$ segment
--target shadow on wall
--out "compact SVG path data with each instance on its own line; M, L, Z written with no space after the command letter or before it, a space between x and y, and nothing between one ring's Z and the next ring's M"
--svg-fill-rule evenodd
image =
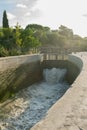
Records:
M81 70L80 69L79 67L78 67L73 63L67 60L44 60L42 63L42 67L43 69L46 68L50 69L55 67L56 68L66 68L67 69L67 73L65 78L67 78L65 80L71 85L75 80L79 74Z
M38 62L34 62L20 65L19 67L14 68L10 68L7 70L1 71L0 74L0 102L2 102L9 98L10 97L14 97L14 94L21 89L27 87L32 84L41 80L42 78L42 72L41 68L40 61L36 61Z
M67 69L67 73L65 78L66 78L65 80L71 85L77 77L79 74L81 70L73 63L67 60L44 60L43 62L37 61L29 63L26 63L21 65L17 67L10 68L6 70L0 71L0 102L2 102L9 98L10 97L14 97L15 93L21 89L27 87L32 84L36 82L41 81L43 78L42 72L44 68L65 68Z

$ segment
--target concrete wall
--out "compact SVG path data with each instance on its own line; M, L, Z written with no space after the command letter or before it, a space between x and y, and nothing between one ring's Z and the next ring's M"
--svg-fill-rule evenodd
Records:
M31 130L81 130L86 130L87 128L87 117L86 119L87 111L87 53L78 53L80 54L70 55L69 56L69 62L70 62L77 66L77 69L78 67L80 71L78 76L75 80L71 86L63 96L63 97L54 104L47 113L47 116L35 125ZM74 73L73 74L76 72L71 70L73 70L72 66L70 70Z
M80 57L75 56L77 55L71 54L73 55L69 55L69 57L68 61L72 62L73 63L79 68L80 72L81 72L83 66L83 62L81 58L82 57L82 53L80 56Z
M70 55L69 58L69 60L52 60L42 61L41 63L42 55L26 55L24 56L17 56L2 58L0 58L0 101L4 101L5 100L9 97L13 96L15 92L16 92L21 89L27 87L32 84L39 81L43 78L42 75L42 70L45 68L54 68L52 67L61 68L67 68L68 72L67 70L66 80L71 84L72 84L80 72L81 71L82 63L80 59Z
M41 60L41 55L28 55L24 56L17 56L2 58L0 58L0 101L4 101L5 100L9 97L13 96L15 92L34 83L41 80L42 76L40 75L42 75L40 62Z
M46 68L50 69L51 68L55 67L56 68L66 68L67 69L67 73L65 79L66 80L67 80L69 84L72 84L76 78L79 74L81 70L82 64L81 60L80 59L75 57L74 55L73 57L71 56L70 55L68 60L44 60L41 65L43 69Z

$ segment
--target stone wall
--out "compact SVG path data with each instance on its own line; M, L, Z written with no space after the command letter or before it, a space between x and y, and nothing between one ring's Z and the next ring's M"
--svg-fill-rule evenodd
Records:
M42 74L40 62L41 60L41 55L28 55L24 56L17 56L2 58L0 58L0 101L3 101L10 97L14 96L14 93L19 90L23 88L27 87L32 84L36 82L41 80L42 78Z

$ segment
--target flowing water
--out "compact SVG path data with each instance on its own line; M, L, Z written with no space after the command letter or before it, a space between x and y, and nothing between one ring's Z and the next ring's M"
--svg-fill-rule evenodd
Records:
M44 81L43 81L39 83L34 84L27 88L21 91L16 95L16 99L7 105L2 109L0 111L0 130L28 130L39 121L46 116L46 114L50 107L64 94L69 87L69 84L63 80L67 72L67 70L65 69L54 68L52 69L45 69L43 72Z

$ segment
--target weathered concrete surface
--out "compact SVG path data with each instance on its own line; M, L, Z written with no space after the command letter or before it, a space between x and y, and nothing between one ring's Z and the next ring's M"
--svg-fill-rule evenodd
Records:
M67 69L67 73L65 77L65 80L71 85L75 80L81 71L82 66L82 62L79 58L72 56L74 57L70 56L69 55L69 60L43 60L45 61L41 62L41 65L42 69L49 68L47 69L58 68L62 68L60 69L65 68Z
M16 92L21 89L27 87L32 84L36 82L41 80L42 79L41 74L42 74L40 62L41 62L41 55L37 54L35 55L26 55L16 56L0 58L0 102L2 102L6 100L10 97L13 97L15 92Z
M21 66L23 64L28 64L34 62L40 61L42 57L42 55L37 54L33 54L31 55L24 55L16 56L12 56L0 58L0 71L8 70L10 68L17 68Z
M81 72L75 81L70 88L71 89L68 89L64 96L57 102L52 107L48 112L46 117L34 126L31 130L87 130L87 53L80 53L76 54L76 56L81 58L83 63L82 71ZM80 61L77 62L77 61L74 57L75 63L77 63L79 67L81 67L81 65Z

